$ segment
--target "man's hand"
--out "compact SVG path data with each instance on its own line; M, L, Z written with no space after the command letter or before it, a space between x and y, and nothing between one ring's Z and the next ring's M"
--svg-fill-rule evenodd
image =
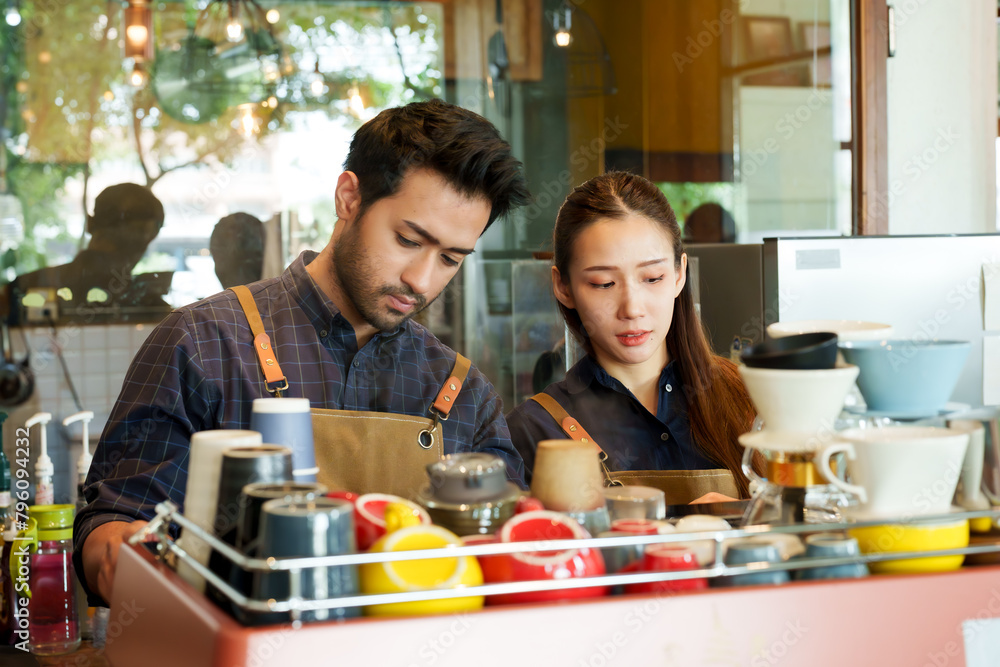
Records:
M100 525L92 531L83 544L83 561L86 579L90 589L110 604L115 571L121 545L148 523L147 521L137 520L132 522L114 521Z

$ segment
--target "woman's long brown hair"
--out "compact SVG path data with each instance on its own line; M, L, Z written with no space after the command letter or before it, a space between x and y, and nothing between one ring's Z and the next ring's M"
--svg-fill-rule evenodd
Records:
M674 302L673 319L666 338L667 349L670 359L677 360L688 406L688 416L694 443L705 455L731 471L743 497L749 496L748 483L741 466L743 449L738 443L738 436L751 430L756 411L734 364L713 353L702 325L695 312L690 278ZM626 172L614 171L595 177L575 189L567 198L558 213L553 237L555 266L563 280L567 280L575 241L586 228L602 219L623 219L631 215L640 215L659 225L671 238L676 270L680 270L684 248L675 214L667 199L653 183L640 176ZM589 355L594 353L585 326L576 309L570 309L559 303L559 309L574 335ZM761 474L763 462L758 452L754 455L754 469Z

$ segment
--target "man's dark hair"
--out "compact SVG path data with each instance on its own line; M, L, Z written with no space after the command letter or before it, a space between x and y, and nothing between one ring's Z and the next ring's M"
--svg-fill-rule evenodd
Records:
M215 271L223 288L250 283L262 279L265 239L265 229L263 223L255 217L246 213L234 213L220 219L214 228L210 238L209 248L215 263Z
M513 209L528 203L530 196L521 163L514 157L510 146L491 123L480 115L458 106L435 99L385 110L361 127L353 137L344 168L356 174L360 185L361 206L359 216L380 199L394 195L406 174L412 169L429 168L440 174L455 190L471 197L484 197L491 202L491 210L487 226Z
M136 221L145 221L154 222L158 231L164 221L164 209L162 204L149 188L133 183L122 183L106 187L95 199L94 211L90 224L90 233L105 231L115 232L124 224L132 224Z

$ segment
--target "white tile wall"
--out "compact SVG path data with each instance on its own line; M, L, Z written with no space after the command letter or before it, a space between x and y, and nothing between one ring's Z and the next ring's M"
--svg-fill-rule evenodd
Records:
M96 415L90 426L90 445L93 450L109 416L112 407L120 392L125 375L133 357L154 326L150 324L122 324L116 325L74 326L59 327L54 334L48 327L25 328L36 384L34 396L25 405L7 410L9 417L3 428L4 448L10 458L14 451L16 432L33 413L40 411L50 412L53 417L47 432L48 450L56 469L55 489L57 502L72 502L75 497L77 462L81 452L82 424L76 423L65 429L61 423L62 419L78 411L65 373L56 352L61 347L69 374L84 409L93 411ZM32 463L29 472L33 474L39 439L37 426L30 434ZM16 359L25 353L21 336L15 332L13 340Z

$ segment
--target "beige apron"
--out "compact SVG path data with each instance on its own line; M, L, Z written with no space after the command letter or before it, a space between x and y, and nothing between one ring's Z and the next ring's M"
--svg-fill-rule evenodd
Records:
M472 362L458 354L453 370L428 411L430 418L366 411L312 409L315 458L318 468L317 481L334 490L348 490L360 494L378 492L414 498L419 490L429 482L425 467L443 457L443 441L440 422L447 420L450 410L466 378ZM281 372L255 303L247 287L241 286L233 288L248 319L268 391L278 397L288 388L287 380Z
M590 442L595 444L608 486L627 485L640 485L653 487L664 491L667 505L686 504L710 492L715 492L736 498L740 496L739 491L732 474L728 469L684 470L671 470L665 471L651 470L611 472L607 466L608 455L603 450L573 417L550 395L540 392L531 398L538 403L554 418L569 438L583 442Z

